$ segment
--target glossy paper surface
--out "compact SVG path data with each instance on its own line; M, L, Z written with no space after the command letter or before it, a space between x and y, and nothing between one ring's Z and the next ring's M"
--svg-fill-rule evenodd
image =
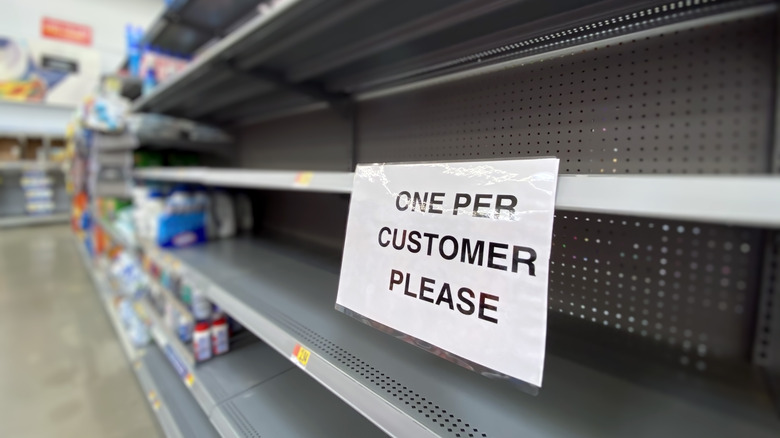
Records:
M360 165L356 169L336 308L361 320L477 372L519 380L537 387L541 386L545 352L548 274L558 165L558 159L547 159L442 163Z

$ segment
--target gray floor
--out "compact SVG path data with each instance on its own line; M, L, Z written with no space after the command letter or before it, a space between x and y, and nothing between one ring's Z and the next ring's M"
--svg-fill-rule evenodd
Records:
M148 437L163 436L127 361L76 250L69 229L65 225L30 228L0 229L0 437Z

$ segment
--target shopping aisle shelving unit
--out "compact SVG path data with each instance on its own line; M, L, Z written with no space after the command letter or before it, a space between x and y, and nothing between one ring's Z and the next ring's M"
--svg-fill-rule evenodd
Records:
M357 2L287 1L271 15L257 17L203 53L183 73L133 104L133 109L191 118L232 129L237 141L232 168L154 168L135 171L137 181L184 182L254 191L256 234L162 253L180 266L181 275L293 364L301 347L312 353L299 376L317 381L391 436L475 437L506 436L774 436L780 428L776 379L780 374L777 285L780 168L776 133L778 8L775 2L744 0L505 2ZM425 344L410 345L334 310L351 181L357 163L403 163L546 157L560 158L549 290L548 343L544 382L537 398L531 397L500 381L488 379L428 353Z
M172 438L187 438L191 437L208 438L220 436L216 431L185 386L166 362L162 352L153 346L137 348L131 342L120 320L116 306L116 300L118 296L103 273L96 269L79 238L73 238L89 276L109 318L127 358L151 407L167 437Z
M270 347L247 332L231 340L231 351L202 363L196 363L190 346L183 343L169 330L147 298L142 298L139 302L144 318L149 320L152 338L156 347L148 347L143 351L153 350L154 357L149 359L158 369L163 362L166 371L156 371L167 382L153 391L167 399L166 389L179 386L187 392L189 401L181 415L193 415L190 403L213 424L219 436L248 438L262 436L308 437L312 436L335 437L353 432L362 437L381 436L379 429L301 371L288 359L279 355ZM104 294L104 302L129 357L139 356L129 343L108 296ZM98 223L117 243L127 242L107 221L98 218ZM169 436L211 436L207 435L168 434L167 418L162 413L157 415ZM93 268L90 272L97 284L105 285L102 275ZM278 397L285 392L295 395L294 400L283 400ZM157 282L153 287L158 287L177 302L176 298ZM129 244L126 248L136 249L144 247ZM175 393L170 396L181 400L181 394ZM91 263L85 258L88 268Z
M313 351L304 370L390 434L396 436L450 435L455 436L504 436L503 431L512 430L545 436L599 436L604 425L588 419L607 418L617 412L627 415L626 423L611 423L615 437L630 432L636 436L657 436L673 424L682 437L686 433L720 436L724 430L747 436L772 436L777 423L771 412L764 412L762 420L756 424L743 417L747 412L718 413L635 384L625 382L554 356L547 359L544 391L535 399L499 381L492 381L375 330L368 330L360 323L333 310L333 299L338 283L338 260L315 256L303 250L266 240L234 239L169 253L182 264L182 275L281 354L290 356L298 344ZM598 403L585 402L595 394L601 394ZM626 398L632 401L630 407L623 404Z
M115 301L118 296L103 274L96 269L83 244L78 238L74 238L74 240L84 265L103 306L115 331L128 360L132 362L140 356L141 351L133 346L121 322L116 308Z
M66 193L63 167L62 163L25 159L27 160L5 161L0 162L0 228L50 224L66 222L70 216L65 213L68 203L68 198ZM52 201L54 205L54 211L50 214L30 214L25 212L28 199L25 191L20 182L21 175L27 171L42 171L53 180L49 188ZM47 148L49 141L47 137L44 142Z
M230 352L197 365L188 362L193 360L187 346L182 344L174 335L167 331L152 308L147 305L148 313L154 316L154 339L178 373L177 378L184 381L204 412L211 412L211 420L222 436L241 437L264 436L306 437L311 436L338 436L346 431L361 436L380 436L379 431L293 365L266 344L252 339L238 341L244 345L232 345ZM295 395L297 409L291 409L286 400L276 397L279 391L289 391ZM301 419L300 411L306 412L306 422Z
M179 380L175 372L169 365L163 353L156 346L152 345L146 349L144 355L133 365L135 369L140 384L147 396L167 437L171 438L175 437L188 438L192 437L207 438L215 438L221 436L211 424L183 383Z

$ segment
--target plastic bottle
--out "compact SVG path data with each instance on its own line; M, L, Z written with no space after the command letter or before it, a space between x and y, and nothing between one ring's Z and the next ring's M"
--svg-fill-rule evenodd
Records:
M177 310L174 305L171 301L167 299L165 307L165 316L164 321L169 330L173 331L177 330L178 325L181 314Z
M196 361L200 362L210 359L212 355L211 344L211 336L209 322L202 321L204 322L199 322L195 325L195 329L193 335L193 349Z
M179 338L182 342L189 343L192 339L193 335L193 331L192 320L188 316L181 314L179 318L177 329L178 334Z
M229 352L229 331L226 317L221 317L213 322L211 327L212 347L214 355L220 355Z
M211 211L214 216L215 228L215 236L218 238L226 238L234 236L236 232L236 217L235 208L232 197L226 191L216 191L211 194Z
M192 311L193 315L196 320L207 320L211 319L212 304L206 297L204 293L192 287L191 299L192 305Z
M142 95L147 95L151 93L157 84L157 80L154 68L150 66L147 70L142 85Z
M192 289L190 285L186 283L182 280L180 289L179 298L188 308L192 309Z

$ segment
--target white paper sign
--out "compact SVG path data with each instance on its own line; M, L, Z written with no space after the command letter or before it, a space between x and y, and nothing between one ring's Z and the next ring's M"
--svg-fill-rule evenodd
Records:
M441 163L358 165L354 180L337 301L337 308L368 323L377 322L390 328L399 336L416 338L432 345L432 352L483 374L502 374L541 387L545 351L548 277L553 218L559 159L546 159Z

